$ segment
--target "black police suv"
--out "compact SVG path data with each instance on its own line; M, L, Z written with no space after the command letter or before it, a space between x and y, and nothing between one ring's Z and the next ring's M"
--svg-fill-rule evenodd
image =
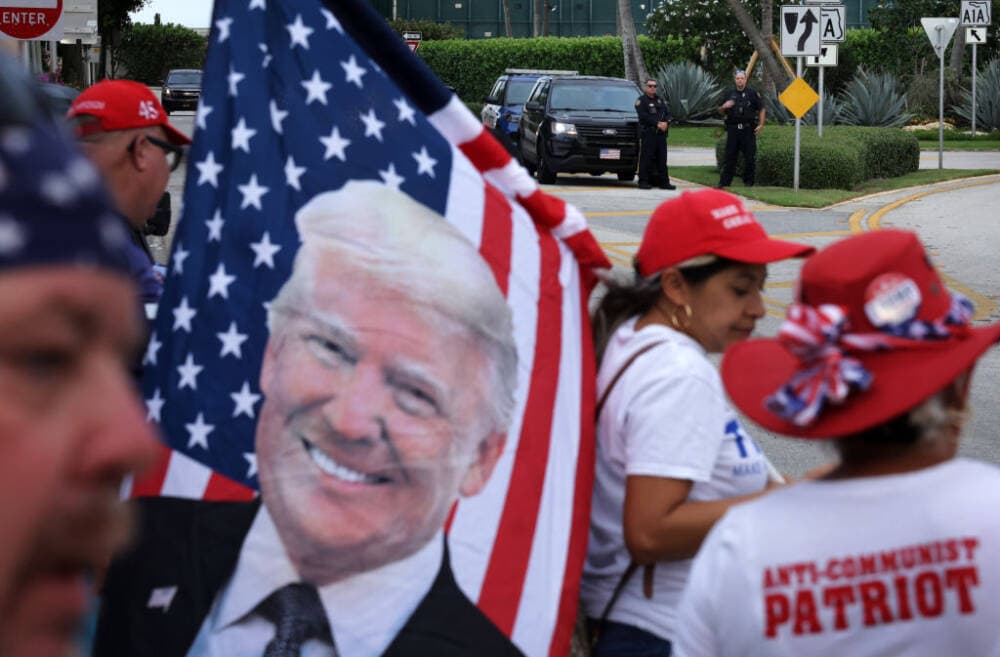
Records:
M519 128L519 145L523 162L541 183L553 183L560 172L571 173L585 172L597 175L607 172L617 173L619 180L628 181L634 178L639 155L638 124L634 103L639 91L635 84L625 79L591 76L540 77L526 101Z
M161 92L161 103L167 114L179 110L196 110L200 98L202 78L202 71L195 69L175 69L168 72L163 84Z

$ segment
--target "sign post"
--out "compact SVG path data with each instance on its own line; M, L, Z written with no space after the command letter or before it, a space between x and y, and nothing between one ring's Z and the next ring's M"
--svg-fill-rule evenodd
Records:
M940 71L939 80L939 169L943 169L943 111L944 89L944 52L960 21L956 18L923 17L921 22L939 59L939 67Z
M824 88L824 71L827 66L836 66L838 59L838 46L834 44L828 44L824 43L821 48L821 54L818 56L810 56L806 58L806 67L819 67L819 90L818 123L818 136L822 138L823 132L823 110Z
M788 108L796 117L793 175L793 187L797 193L799 185L800 143L801 117L815 104L819 97L816 93L801 77L802 67L802 62L800 57L797 61L797 77L779 96L780 102Z
M963 0L961 4L961 25L966 26L966 43L972 43L972 89L971 93L972 109L971 128L973 138L976 133L977 97L976 81L977 77L977 45L986 41L986 26L991 25L991 15L992 3L988 0Z
M822 43L821 30L821 7L814 5L781 5L780 31L782 56L796 56L796 79L782 94L782 98L791 91L794 96L797 83L801 82L815 97L801 113L796 113L795 130L793 180L794 191L798 192L799 184L801 125L801 117L815 101L816 95L801 78L802 72L802 56L820 56ZM788 102L781 100L787 106Z

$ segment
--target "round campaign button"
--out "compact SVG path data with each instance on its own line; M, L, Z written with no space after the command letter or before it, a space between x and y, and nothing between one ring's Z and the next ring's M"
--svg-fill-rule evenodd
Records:
M890 272L879 276L869 283L865 293L865 313L872 325L879 328L901 324L914 318L918 311L922 298L918 285L910 278L898 273Z

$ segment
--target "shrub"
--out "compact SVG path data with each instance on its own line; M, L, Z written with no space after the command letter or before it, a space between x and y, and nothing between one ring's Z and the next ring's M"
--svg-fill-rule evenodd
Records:
M898 90L899 85L896 77L888 73L869 73L860 67L857 74L846 87L840 99L843 104L841 115L843 123L849 125L895 127L904 125L914 114L905 112L906 94Z
M994 59L987 64L977 76L976 113L976 124L977 130L989 131L1000 130L1000 59ZM966 122L971 123L973 113L971 93L971 89L962 91L962 100L959 106L953 107L953 111Z
M885 128L834 127L824 129L824 136L820 139L815 128L801 129L800 166L800 187L807 189L852 189L868 179L897 176L917 170L919 166L919 144L915 137L900 130ZM791 187L794 181L794 129L790 127L771 126L762 132L758 138L756 184ZM725 136L716 144L716 159L720 170L724 160ZM737 174L743 173L742 155L737 164Z
M662 94L667 100L673 121L683 123L703 118L716 116L722 89L715 77L692 62L671 63L660 68L656 76Z
M907 103L906 110L925 120L937 120L938 114L939 92L939 72L936 68L925 73L913 75L910 79L907 92ZM963 90L956 77L953 69L946 68L944 89L945 93L944 104L946 113L953 105L961 103Z
M582 74L622 77L625 73L620 38L611 36L605 37L543 37L523 39L503 38L432 41L421 45L417 52L438 75L454 87L460 98L479 101L486 95L498 76L511 67L541 69L576 70ZM655 70L671 62L693 60L698 56L696 42L671 39L656 41L640 35L638 40L649 70Z
M179 25L171 24L162 25L134 24L123 33L121 42L113 57L126 69L129 78L149 84L156 84L163 80L169 70L177 68L202 68L207 46L207 40L193 30Z

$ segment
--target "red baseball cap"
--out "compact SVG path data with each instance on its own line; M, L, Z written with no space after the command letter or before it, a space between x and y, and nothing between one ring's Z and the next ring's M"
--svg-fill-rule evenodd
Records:
M814 364L793 354L779 339L755 339L735 344L725 352L721 367L722 380L731 399L747 416L766 428L786 435L807 438L842 437L872 428L906 412L932 396L973 365L983 352L1000 339L1000 323L981 327L945 322L958 300L946 288L914 232L883 230L852 237L836 242L806 261L801 270L797 301L814 309L829 303L840 307L846 315L845 330L852 337L876 341L891 335L891 347L868 350L845 348L843 338L833 345L843 357L855 358L871 375L867 389L850 391L841 403L824 402L815 417L803 427L768 409L766 402L796 376ZM926 337L935 327L948 328L948 333L931 338Z
M815 250L812 246L771 239L738 197L720 190L705 189L684 192L678 196L662 203L655 209L646 228L636 259L640 274L645 277L698 256L713 255L745 263L764 264L789 258L809 255Z
M168 142L179 145L191 144L191 140L168 122L167 114L153 92L147 86L137 82L126 80L104 80L89 87L79 94L71 105L67 113L67 120L84 114L98 118L98 123L80 125L77 129L77 136L82 137L97 131L113 131L156 126L162 126L167 134Z

